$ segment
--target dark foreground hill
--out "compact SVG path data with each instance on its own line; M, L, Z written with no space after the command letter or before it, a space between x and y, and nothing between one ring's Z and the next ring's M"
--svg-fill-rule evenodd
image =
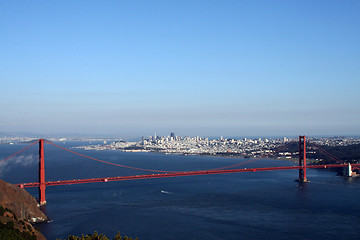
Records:
M0 240L9 240L13 239L20 240L45 240L45 237L33 227L31 223L43 222L48 220L44 213L40 210L36 201L26 190L20 188L15 185L7 183L1 180L0 181Z

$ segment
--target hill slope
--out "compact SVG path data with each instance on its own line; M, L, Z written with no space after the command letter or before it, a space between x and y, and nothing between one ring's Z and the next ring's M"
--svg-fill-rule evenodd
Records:
M0 240L18 239L21 240L45 240L45 237L30 224L33 223L48 221L48 219L42 211L38 207L38 205L34 197L31 196L26 190L22 189L15 185L7 183L1 180L0 181Z

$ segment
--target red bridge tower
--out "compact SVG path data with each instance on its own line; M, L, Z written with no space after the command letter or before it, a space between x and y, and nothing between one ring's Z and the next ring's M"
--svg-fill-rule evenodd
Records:
M299 177L298 181L301 182L308 182L306 175L306 137L304 136L299 136L299 166L303 167L300 169L299 170Z
M39 139L39 202L40 206L45 205L46 205L45 190L46 187L45 182L45 175L44 156L44 139Z

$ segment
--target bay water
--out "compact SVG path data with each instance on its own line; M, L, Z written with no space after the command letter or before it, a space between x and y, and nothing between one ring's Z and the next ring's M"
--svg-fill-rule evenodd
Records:
M41 208L52 221L37 226L48 239L63 239L70 235L80 235L97 231L105 234L110 238L117 233L146 240L208 239L213 240L228 239L358 239L360 232L360 178L345 178L337 175L336 171L308 169L309 183L299 183L294 181L298 175L297 170L226 174L126 181L46 187L47 205ZM101 151L87 151L80 149L71 149L95 158L129 166L167 171L183 171L213 169L229 165L238 164L242 168L278 166L293 166L293 162L269 159L253 160L249 159L199 156L168 155L153 153L131 153L111 150ZM74 155L46 144L45 149L46 181L144 174L150 173L141 171L112 166ZM38 177L37 146L33 146L19 155L0 164L0 178L11 183L36 182ZM0 145L0 160L26 146L22 144ZM60 145L67 148L84 144L83 142L71 142ZM35 197L39 196L36 188L26 188Z

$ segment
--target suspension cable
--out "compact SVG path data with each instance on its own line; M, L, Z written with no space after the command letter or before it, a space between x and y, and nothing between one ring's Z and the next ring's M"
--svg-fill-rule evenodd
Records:
M337 158L337 157L325 150L317 144L313 142L308 142L311 144L312 144L321 151L327 155L334 160L336 160L338 162L344 162L344 161Z
M40 141L38 140L34 142L24 148L13 154L1 160L0 161L0 162L4 162L13 157L17 155L26 150L32 146L38 143Z
M278 147L271 153L266 154L261 156L261 158L254 159L248 160L244 162L239 163L231 165L218 168L212 170L220 170L230 168L236 167L253 162L260 160L260 159L270 155L279 151L284 148L289 146L296 142L297 141L290 141L290 142L284 145Z
M55 146L69 152L86 158L96 161L120 167L131 169L146 171L155 172L165 172L163 173L170 172L178 172L176 171L172 171L156 170L140 168L128 166L123 165L110 162L102 160L85 155L71 150L65 148L55 144L56 143L49 142L51 141L44 140L45 142Z
M96 161L107 164L120 167L131 169L146 171L153 172L165 172L163 173L170 172L177 172L179 171L174 171L168 170L170 171L158 170L148 169L133 167L119 164L106 161L92 157L76 152L66 148L60 146L54 143L47 140L43 140L47 143L64 150L77 155ZM218 170L230 168L235 167L242 165L259 160L260 159L252 159L245 162L243 162L231 165L213 169L210 170ZM262 156L263 157L277 152L286 147L287 147L296 142L297 141L292 141L288 143L275 149L272 153Z
M249 160L248 160L244 162L239 163L231 165L218 168L214 169L210 169L213 170L223 170L229 168L237 167L243 165L259 160L260 159L251 159Z

